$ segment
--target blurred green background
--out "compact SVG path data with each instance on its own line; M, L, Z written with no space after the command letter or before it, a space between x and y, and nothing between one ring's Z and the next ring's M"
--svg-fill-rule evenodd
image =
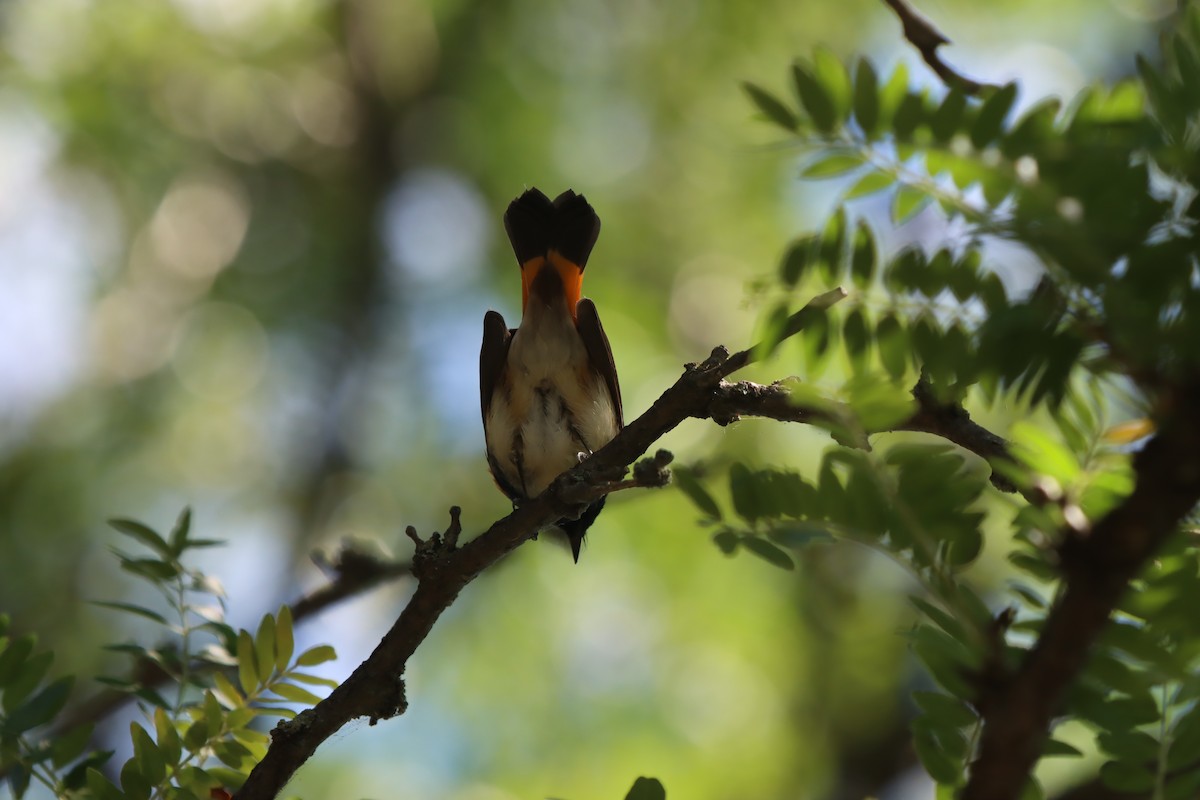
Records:
M697 0L343 0L6 0L0 4L0 608L58 652L57 668L89 674L121 667L100 645L139 632L83 602L137 592L106 551L116 540L103 519L128 515L165 528L185 503L194 506L198 535L229 541L202 565L227 585L231 623L251 627L262 613L322 582L307 555L354 537L400 558L411 548L402 528L444 529L450 504L462 505L466 530L476 533L509 509L486 472L478 410L477 353L485 309L519 319L519 274L499 223L505 204L527 186L584 192L605 221L584 291L598 302L619 365L628 418L638 414L692 361L722 342L738 349L751 341L759 308L751 281L772 271L789 237L822 221L833 194L796 180L799 153L776 144L737 86L742 79L784 91L790 59L823 44L844 56L868 55L883 71L903 59L916 79L936 86L879 0L738 3ZM308 798L620 798L638 774L656 775L678 799L928 797L907 745L905 690L921 683L897 634L909 619L902 571L850 546L812 550L794 574L719 553L681 495L670 490L613 497L578 566L547 538L521 549L467 590L409 665L410 714L377 727L352 726L322 748L288 790ZM942 53L969 76L1022 81L1021 103L1127 74L1175 5L1164 0L930 1L920 6L956 44ZM683 462L782 464L812 465L828 438L794 426L748 421L728 429L692 421L662 442ZM341 655L327 675L344 678L392 622L410 587L403 581L310 621L301 643L333 642ZM883 238L889 244L948 235L933 209ZM753 374L772 379L802 370L786 354ZM996 544L975 569L982 586L995 579ZM116 744L128 728L118 719L104 729ZM1004 277L1028 285L1015 264Z

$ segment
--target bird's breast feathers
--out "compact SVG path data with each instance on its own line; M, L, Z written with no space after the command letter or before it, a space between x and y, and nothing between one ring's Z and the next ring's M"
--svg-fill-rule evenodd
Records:
M569 316L535 311L527 314L513 337L504 374L493 395L485 426L489 451L494 454L506 481L530 498L540 494L559 474L578 463L580 453L587 455L603 446L617 434L616 412L603 378L591 368L584 345Z

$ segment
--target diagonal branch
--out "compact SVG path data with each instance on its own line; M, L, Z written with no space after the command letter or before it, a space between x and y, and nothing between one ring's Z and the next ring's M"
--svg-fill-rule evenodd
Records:
M722 380L737 369L754 362L767 348L756 347L731 355L720 346L702 364L688 364L682 376L657 399L646 412L628 424L613 440L574 468L560 476L543 494L519 507L461 548L450 547L436 534L421 545L413 566L419 585L406 607L372 654L323 701L291 722L282 723L273 731L271 745L236 796L237 800L264 800L275 797L299 767L313 754L319 745L353 718L367 717L373 722L402 714L407 705L401 676L408 661L441 615L476 576L550 524L614 488L614 479L664 435L689 417L707 418ZM791 317L784 327L785 336L797 333L818 308L825 309L847 296L840 287L819 297Z

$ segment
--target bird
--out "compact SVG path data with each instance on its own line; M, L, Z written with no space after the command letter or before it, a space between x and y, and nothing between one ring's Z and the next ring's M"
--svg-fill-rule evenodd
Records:
M510 329L501 314L491 309L485 314L480 359L480 395L488 465L498 487L517 505L539 495L560 475L613 439L623 426L622 400L612 351L594 302L581 296L584 269L600 232L600 219L584 196L567 189L552 201L538 189L531 187L510 203L502 219L522 278L522 315L519 327ZM563 518L555 524L566 536L577 564L586 532L605 505L603 496L586 507L577 519Z

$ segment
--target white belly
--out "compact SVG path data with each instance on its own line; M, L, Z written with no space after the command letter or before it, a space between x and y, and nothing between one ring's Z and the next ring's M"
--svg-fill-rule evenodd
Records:
M543 318L540 325L527 317L511 341L504 383L495 393L485 423L488 445L506 481L527 497L537 496L559 475L611 440L617 433L615 410L603 378L591 369L583 343L569 318L564 321Z

